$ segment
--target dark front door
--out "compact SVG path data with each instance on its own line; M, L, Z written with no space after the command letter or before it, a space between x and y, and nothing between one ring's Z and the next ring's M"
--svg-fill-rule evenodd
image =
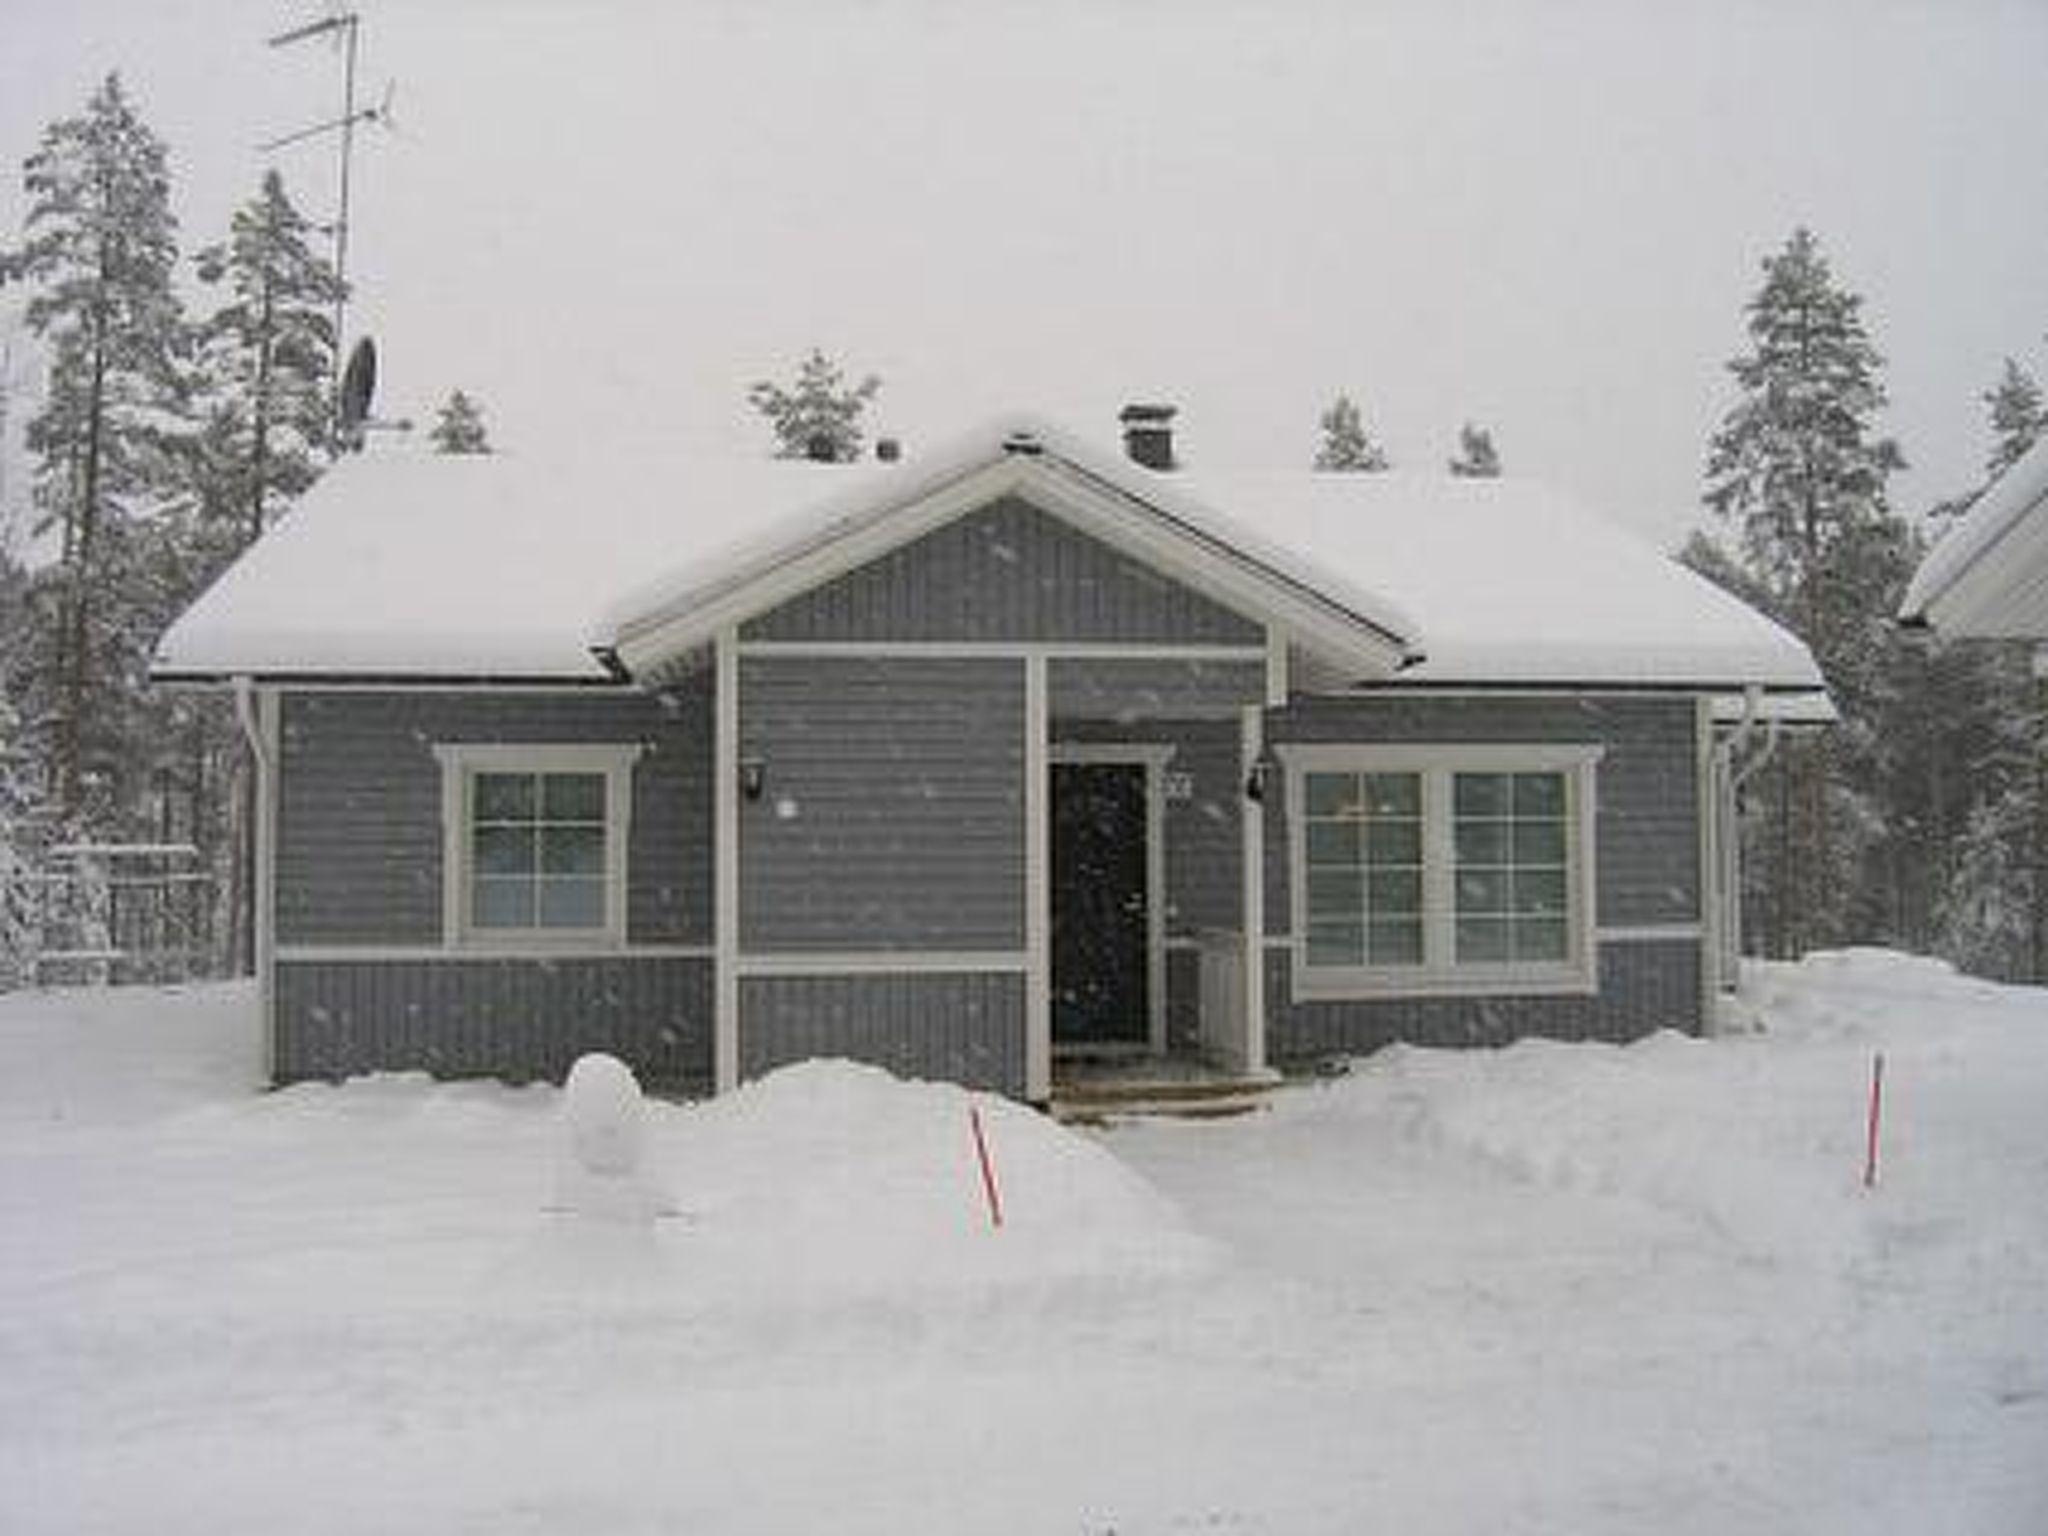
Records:
M1050 796L1051 880L1052 1039L1055 1047L1081 1048L1145 1044L1149 1040L1146 773L1142 763L1054 763Z

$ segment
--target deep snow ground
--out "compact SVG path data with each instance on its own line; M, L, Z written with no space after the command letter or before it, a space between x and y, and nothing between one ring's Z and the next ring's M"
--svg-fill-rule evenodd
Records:
M1239 1122L1066 1132L1014 1106L985 1103L1010 1223L986 1228L960 1092L814 1063L714 1104L656 1112L654 1159L683 1214L642 1237L548 1214L556 1094L397 1078L258 1094L250 998L237 988L0 998L0 1532L236 1531L1453 1532L2048 1532L2048 994L1963 981L1924 961L1854 952L1758 970L1750 995L1762 1032L1702 1043L1664 1035L1625 1049L1533 1042L1494 1052L1389 1051ZM1887 1138L1880 1188L1860 1188L1863 1093L1875 1048L1888 1053Z

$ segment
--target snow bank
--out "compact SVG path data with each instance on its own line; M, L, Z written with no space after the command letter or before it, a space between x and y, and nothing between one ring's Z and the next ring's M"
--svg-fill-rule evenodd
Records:
M0 998L0 1525L12 1536L210 1532L815 1530L879 1536L976 1530L1353 1532L1361 1521L1428 1536L1482 1529L1601 1536L1920 1531L2039 1536L2048 1512L2048 992L1985 986L1903 957L1850 952L1752 973L1757 1033L1726 1039L1380 1053L1345 1079L1283 1091L1268 1113L1207 1125L1145 1124L1076 1135L1016 1106L841 1063L805 1063L709 1105L648 1104L643 1153L679 1212L649 1224L573 1221L548 1213L562 1094L401 1076L260 1093L252 995L243 987ZM1890 1064L1886 1164L1876 1191L1859 1186L1867 1065L1878 1048ZM1003 1185L1007 1225L989 1229L966 1116L981 1104Z
M949 1085L898 1080L882 1070L841 1061L812 1061L782 1069L727 1096L671 1116L658 1155L690 1223L686 1243L697 1262L726 1267L750 1286L796 1297L823 1287L845 1292L932 1292L954 1286L1185 1273L1203 1264L1207 1250L1168 1203L1102 1146L1023 1106ZM991 1227L968 1118L970 1101L979 1105L1003 1204L1004 1226Z

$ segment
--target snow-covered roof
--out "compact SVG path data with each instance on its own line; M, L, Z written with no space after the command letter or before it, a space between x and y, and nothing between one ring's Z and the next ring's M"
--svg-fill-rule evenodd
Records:
M2048 437L2042 438L1986 490L1928 554L1909 586L1900 614L1905 623L1930 625L1955 637L2048 639Z
M1098 504L1129 507L1132 533L1187 554L1195 572L1237 572L1267 616L1346 625L1408 660L1402 683L1817 688L1823 684L1807 650L1780 628L1627 531L1532 483L1387 474L1229 473L1202 467L1160 475L1038 420L1006 419L898 464L829 465L568 443L546 455L442 456L396 448L339 464L163 636L154 665L158 677L468 678L599 684L615 676L601 657L701 611L725 614L784 577L864 555L908 508L939 505L949 487L971 491L1012 465L1024 490L1079 486Z

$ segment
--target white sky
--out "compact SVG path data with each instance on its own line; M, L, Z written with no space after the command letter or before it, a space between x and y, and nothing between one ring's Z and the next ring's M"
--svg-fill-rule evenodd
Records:
M364 0L363 96L395 79L398 133L359 139L351 275L385 363L381 410L425 417L454 384L480 396L503 446L613 423L751 451L764 440L743 391L816 344L887 381L874 422L916 446L1005 408L1033 409L1109 439L1124 399L1178 400L1185 457L1306 463L1322 405L1349 389L1402 466L1438 464L1467 416L1491 425L1511 472L1536 474L1671 541L1695 520L1704 441L1729 398L1725 371L1762 258L1801 220L1815 226L1890 360L1891 422L1915 467L1899 486L1905 511L1972 482L1986 450L1980 396L2009 352L2048 376L2048 111L2048 6L2036 0L1495 0L1214 3L1210 0L647 4L510 0ZM170 149L187 246L215 237L261 173L257 142L334 112L340 61L319 44L272 51L261 40L322 11L276 0L0 0L0 241L19 237L19 160L114 67ZM303 206L332 211L332 154L303 146L278 158ZM0 290L0 329L21 300Z

